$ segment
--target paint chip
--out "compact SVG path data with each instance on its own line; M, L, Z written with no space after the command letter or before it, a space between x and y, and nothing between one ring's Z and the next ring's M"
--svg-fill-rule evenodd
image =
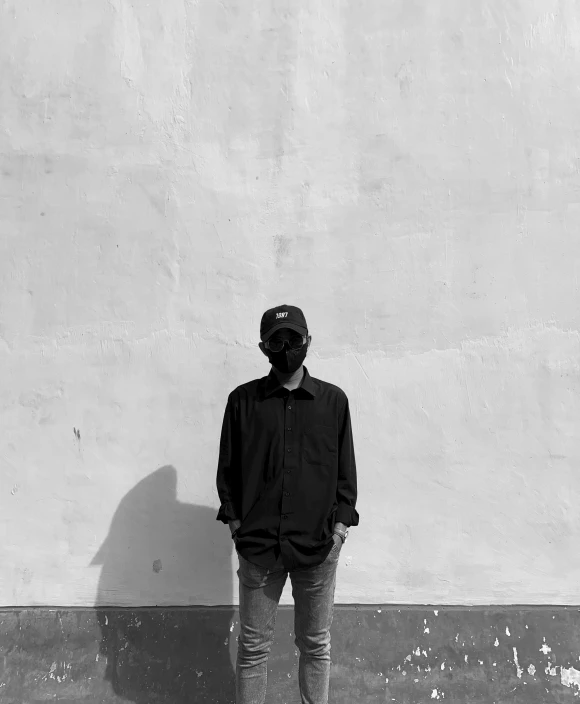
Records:
M496 639L494 643L494 646L497 647L499 646L499 641L497 637L496 638Z
M548 654L552 650L544 641L544 643L540 649L539 650L539 651L545 653L543 654Z
M506 635L509 637L511 635L508 627L506 627Z
M523 671L519 664L517 650L515 647L513 647L514 663L516 666L516 670L517 676L520 680L522 675Z
M561 684L565 686L569 687L576 686L580 691L580 670L577 670L573 667L568 668L561 667Z
M534 676L536 671L535 665L531 664L528 667L528 673L532 676Z

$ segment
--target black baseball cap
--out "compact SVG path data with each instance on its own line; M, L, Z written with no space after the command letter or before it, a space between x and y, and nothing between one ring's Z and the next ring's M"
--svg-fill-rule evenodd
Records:
M263 343L270 338L274 332L282 328L289 328L304 335L308 333L306 320L301 309L297 307L285 304L282 304L266 311L262 317L260 327L260 336Z

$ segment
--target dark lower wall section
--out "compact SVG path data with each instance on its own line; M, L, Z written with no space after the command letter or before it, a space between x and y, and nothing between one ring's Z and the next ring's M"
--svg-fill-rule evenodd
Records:
M375 703L420 704L437 701L451 704L560 703L580 701L580 609L571 607L499 608L336 606L332 634L331 704ZM236 607L194 607L190 608L0 609L0 703L5 704L31 704L38 702L109 704L128 701L140 704L234 704L235 645L240 626ZM299 702L297 678L298 653L293 641L293 608L280 606L277 619L276 640L269 659L268 704Z

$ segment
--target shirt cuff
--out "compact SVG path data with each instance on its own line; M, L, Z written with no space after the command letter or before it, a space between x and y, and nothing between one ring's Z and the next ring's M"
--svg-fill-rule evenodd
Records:
M230 502L224 502L220 507L216 519L221 521L226 524L233 520L238 520L233 504Z
M348 527L353 526L357 526L359 523L359 517L358 513L356 509L346 504L339 504L336 511L335 518L335 522L339 522L342 523Z

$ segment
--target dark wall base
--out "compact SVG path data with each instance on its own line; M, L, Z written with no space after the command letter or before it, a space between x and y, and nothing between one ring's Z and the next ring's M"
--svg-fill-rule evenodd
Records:
M332 634L331 704L368 704L372 703L421 704L438 701L450 704L557 704L580 701L580 609L569 607L520 607L500 608L336 606ZM130 701L139 704L233 704L235 700L235 659L239 626L237 607L195 607L185 608L0 609L0 704L30 704L41 702L108 704ZM293 641L293 608L279 607L275 641L269 659L268 704L299 701L297 677L298 654Z

